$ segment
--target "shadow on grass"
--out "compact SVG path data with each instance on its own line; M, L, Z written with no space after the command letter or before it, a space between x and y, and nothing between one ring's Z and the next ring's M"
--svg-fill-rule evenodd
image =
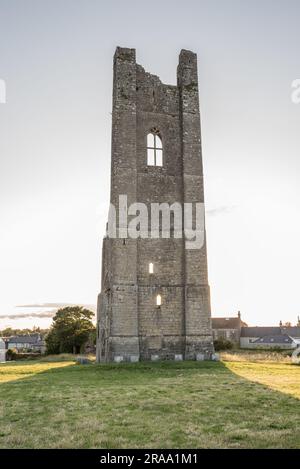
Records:
M0 429L0 447L39 448L43 447L74 448L114 448L145 447L154 448L229 447L233 448L244 447L282 447L291 448L300 447L300 432L299 400L295 398L238 375L221 362L166 362L154 363L85 365L32 362L13 365L14 372L21 366L36 365L36 373L17 378L0 384ZM2 366L0 372L5 372L6 366ZM26 433L24 433L24 420L26 420Z

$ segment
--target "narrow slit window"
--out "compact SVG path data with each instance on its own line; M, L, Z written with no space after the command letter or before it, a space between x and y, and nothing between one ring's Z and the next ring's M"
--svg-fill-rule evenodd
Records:
M149 274L153 274L154 272L154 264L153 263L149 263Z
M156 304L157 306L161 306L162 302L162 299L160 293L158 296L157 294L156 300Z
M155 128L152 132L147 135L147 162L148 166L155 166L162 167L163 165L163 150L162 141L156 129Z

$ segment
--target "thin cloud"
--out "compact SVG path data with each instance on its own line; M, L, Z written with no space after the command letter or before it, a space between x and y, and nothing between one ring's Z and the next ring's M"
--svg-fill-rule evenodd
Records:
M37 318L52 318L55 314L55 312L42 312L38 313L26 313L12 314L0 315L0 319L13 319L18 320L16 319Z
M57 308L62 307L70 304L66 303L34 303L36 304L32 304L18 305L15 307L19 308Z
M34 319L53 318L55 315L58 309L69 306L80 306L90 310L94 313L96 312L96 306L89 304L64 303L42 303L40 304L36 304L18 305L17 308L28 308L32 309L39 308L50 308L49 310L43 311L23 313L18 313L6 314L0 315L0 319L9 319L14 320L27 319L31 318Z
M213 209L207 210L207 215L210 216L217 216L230 213L237 207L233 206L221 206Z
M57 310L57 309L65 307L74 306L78 306L86 308L91 310L95 312L96 310L96 305L92 304L88 304L68 303L41 303L39 304L32 304L18 305L15 307L20 308L49 308Z

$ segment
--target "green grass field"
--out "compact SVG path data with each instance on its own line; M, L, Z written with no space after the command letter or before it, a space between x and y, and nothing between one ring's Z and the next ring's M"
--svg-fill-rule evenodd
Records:
M251 354L242 360L236 355L227 354L221 363L201 362L163 363L77 366L73 361L52 362L40 361L9 363L0 365L0 448L7 448L173 448L300 448L300 367L283 361L274 362L260 359L251 361Z

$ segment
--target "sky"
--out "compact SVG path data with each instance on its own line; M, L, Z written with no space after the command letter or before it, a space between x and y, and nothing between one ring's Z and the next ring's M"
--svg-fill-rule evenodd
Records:
M112 87L112 60L116 46L136 48L138 62L148 71L159 76L165 83L176 84L176 70L180 49L190 49L198 54L198 63L207 221L208 256L213 316L236 316L238 309L248 325L277 325L280 320L295 323L300 312L299 285L300 241L300 157L300 106L291 101L291 83L300 76L300 2L296 0L216 0L154 1L46 0L0 0L0 79L6 82L6 104L0 104L0 327L17 327L48 326L55 308L64 303L95 305L100 286L101 246L109 204Z

